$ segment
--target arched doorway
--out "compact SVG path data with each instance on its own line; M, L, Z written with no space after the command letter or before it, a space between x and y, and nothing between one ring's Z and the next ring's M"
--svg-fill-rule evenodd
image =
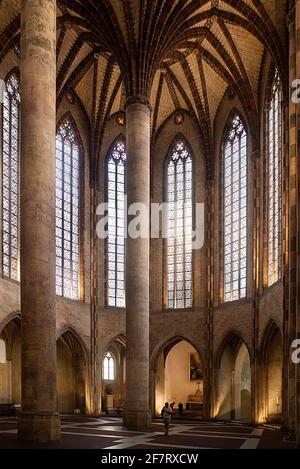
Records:
M281 421L282 419L282 384L283 362L283 348L281 332L275 323L271 320L265 332L262 344L261 356L262 358L262 385L261 400L263 408L263 413L262 420L266 420L270 422Z
M126 376L126 339L121 335L114 339L106 348L102 358L101 365L101 409L109 414L115 413L120 414L124 407L126 392L125 394Z
M82 413L86 413L86 394L85 390L86 382L86 362L84 350L79 340L74 332L70 330L66 330L57 340L57 387L58 407L59 413L72 413L76 410Z
M178 407L179 403L183 404L183 411L185 416L190 416L203 415L204 399L204 367L199 353L193 345L183 338L175 338L161 348L156 357L154 368L154 395L152 413L157 416L160 415L161 410L167 400L170 403L175 402L174 407L174 413L178 413Z
M0 334L0 413L11 413L11 405L20 406L21 404L21 341L20 318L16 317L5 326Z
M250 358L248 350L244 343L243 343L240 348L236 359L234 375L234 388L235 410L235 419L251 419L251 371Z
M222 348L222 351L220 355L218 383L217 417L223 420L242 419L251 419L251 365L249 352L245 344L238 335L232 334L227 340Z

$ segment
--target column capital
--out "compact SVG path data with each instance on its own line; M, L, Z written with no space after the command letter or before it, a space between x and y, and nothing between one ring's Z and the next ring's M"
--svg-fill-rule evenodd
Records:
M152 108L151 106L148 98L142 95L136 94L137 95L132 95L127 98L125 105L125 111L130 105L135 104L141 104L147 106L151 114L152 110Z

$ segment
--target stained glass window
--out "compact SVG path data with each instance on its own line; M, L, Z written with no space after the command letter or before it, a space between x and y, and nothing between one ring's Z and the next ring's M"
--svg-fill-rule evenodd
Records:
M3 150L2 167L2 224L3 228L2 239L2 269L3 275L14 280L19 280L19 178L20 134L20 99L19 82L15 73L11 73L6 81L5 85L3 104L2 145Z
M246 296L247 264L247 136L245 128L239 115L235 115L231 122L230 128L225 142L224 165L224 301L227 302L237 300Z
M57 295L71 299L78 300L80 296L79 285L79 217L80 183L80 147L73 127L70 121L66 120L59 128L56 137L56 291Z
M115 380L115 362L114 358L110 352L107 352L104 357L103 364L103 379L106 380Z
M109 306L118 307L125 307L125 182L126 160L125 139L119 138L112 146L107 159L107 191L108 213L108 227L107 250L107 301Z
M183 140L179 139L174 143L167 161L167 190L168 214L167 218L168 222L167 257L167 305L169 309L182 308L187 308L192 306L192 230L193 218L192 214L193 190L193 158L190 149Z
M282 147L281 140L282 136L281 121L281 84L277 70L273 79L271 99L268 110L268 146L267 177L268 197L267 201L268 213L268 284L271 285L279 279L280 271L280 260L281 238L280 228L281 224L281 159Z

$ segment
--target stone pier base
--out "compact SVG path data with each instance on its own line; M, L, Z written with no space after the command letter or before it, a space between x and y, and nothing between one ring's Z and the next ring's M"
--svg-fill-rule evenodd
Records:
M147 428L150 424L151 422L151 418L150 411L148 410L143 411L137 410L125 410L123 416L123 422L125 427L129 429Z
M25 413L21 414L18 420L18 436L19 440L25 441L29 441L39 443L45 443L53 441L58 441L60 438L60 420L58 414L50 415L29 413Z

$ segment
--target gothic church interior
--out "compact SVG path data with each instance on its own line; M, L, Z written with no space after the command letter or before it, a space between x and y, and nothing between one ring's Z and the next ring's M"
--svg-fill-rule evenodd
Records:
M1 0L0 5L0 78L3 82L3 97L0 107L0 265L0 442L7 429L1 425L13 417L15 438L37 444L64 441L65 418L117 418L118 425L133 431L145 431L153 425L166 401L174 402L174 423L180 418L179 404L183 405L183 417L196 422L226 422L238 425L273 426L294 446L300 447L300 369L293 357L293 342L300 337L299 228L300 102L296 79L300 79L300 0L112 0L95 2L91 0ZM142 203L145 208L146 237L124 237L128 219L126 204ZM167 237L149 235L153 204L167 203L166 221ZM196 207L203 207L203 244L194 249L193 236L198 220ZM100 208L106 203L107 238L99 236Z

